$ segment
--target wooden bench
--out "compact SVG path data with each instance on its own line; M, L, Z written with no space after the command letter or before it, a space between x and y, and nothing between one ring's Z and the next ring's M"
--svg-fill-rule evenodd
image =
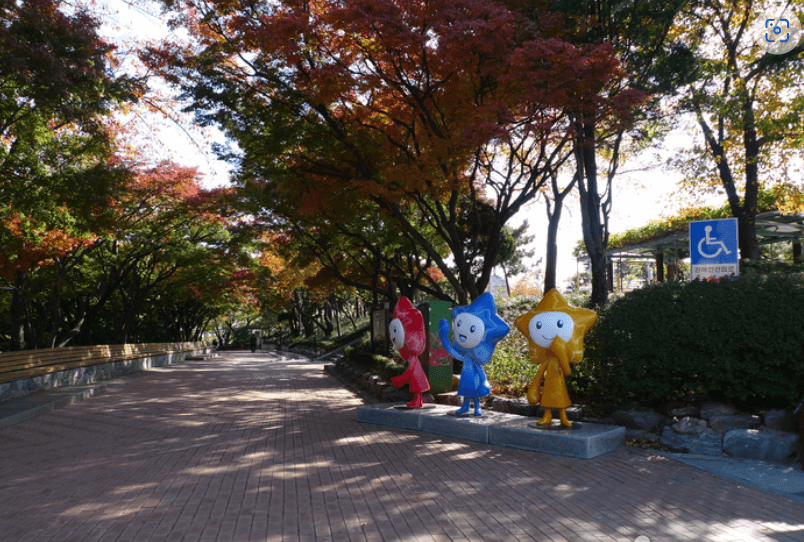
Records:
M206 346L202 342L184 342L182 343L158 343L113 345L79 346L0 353L0 382L45 375L51 373L82 367L119 361L144 358L154 356L195 351L203 351Z

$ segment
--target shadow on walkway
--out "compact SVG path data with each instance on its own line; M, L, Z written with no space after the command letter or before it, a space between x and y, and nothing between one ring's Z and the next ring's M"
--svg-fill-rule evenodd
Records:
M159 369L104 394L0 430L0 450L6 467L0 482L0 530L3 541L223 541L314 540L318 541L443 540L633 541L641 535L653 542L719 540L804 541L804 504L709 474L647 451L625 449L590 460L567 458L357 423L354 410L362 402L323 372L323 364L281 352L224 352L219 358Z

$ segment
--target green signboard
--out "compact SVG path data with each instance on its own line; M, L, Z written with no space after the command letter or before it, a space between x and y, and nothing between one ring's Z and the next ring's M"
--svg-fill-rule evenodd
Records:
M451 323L451 313L452 303L448 301L428 301L417 306L422 314L425 326L428 332L426 349L419 358L427 376L430 386L430 393L435 394L449 392L452 388L453 360L445 350L440 340L438 332L439 321L444 318Z

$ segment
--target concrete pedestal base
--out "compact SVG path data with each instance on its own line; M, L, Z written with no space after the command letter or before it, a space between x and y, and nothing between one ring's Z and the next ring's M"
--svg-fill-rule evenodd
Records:
M535 419L516 415L484 410L482 416L476 418L470 409L469 415L455 416L456 407L440 405L424 409L400 409L398 402L357 407L357 418L359 422L409 429L485 443L588 459L616 449L624 445L625 427L588 423L582 423L580 427L571 429L538 429L527 426Z

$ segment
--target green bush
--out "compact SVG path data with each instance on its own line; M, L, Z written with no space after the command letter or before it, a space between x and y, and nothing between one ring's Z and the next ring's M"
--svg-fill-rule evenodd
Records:
M536 307L542 296L515 296L494 298L499 316L510 326L510 332L501 340L497 344L493 355L485 370L492 387L492 394L515 396L523 396L527 391L528 386L538 370L538 366L533 364L529 361L527 339L514 327L514 320L519 316Z
M798 403L804 391L804 311L804 273L774 274L750 272L733 281L658 284L631 292L611 303L603 312L587 338L586 357L579 372L585 380L586 391L600 398L653 406L704 399L723 400L744 408L788 408Z
M350 365L378 375L387 380L395 376L402 374L406 368L406 364L397 356L398 362L393 359L377 354L371 353L371 340L370 333L366 332L361 338L361 340L353 345L344 348L344 360Z
M334 350L355 340L364 336L369 333L369 325L366 324L351 332L338 336L334 334L327 336L322 334L311 337L303 337L296 339L291 342L291 347L304 348L311 350L315 349L321 352L328 352Z
M512 324L512 320L504 318L511 325L511 330L497 345L493 356L486 368L487 377L492 385L492 394L515 396L522 396L526 394L528 386L537 373L539 367L530 362L528 355L528 345L527 340Z
M349 346L345 347L343 351L345 358L352 359L356 355L360 353L366 352L370 352L371 338L369 333L364 333L360 338L360 340Z

